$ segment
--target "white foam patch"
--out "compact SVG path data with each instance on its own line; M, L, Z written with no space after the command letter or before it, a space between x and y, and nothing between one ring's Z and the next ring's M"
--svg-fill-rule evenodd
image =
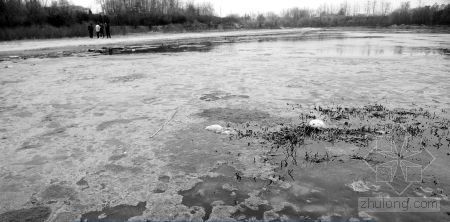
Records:
M325 122L319 119L313 119L315 120L311 120L308 124L309 124L309 126L316 128L325 128L326 126L326 124L324 123Z
M232 129L226 128L216 124L215 125L211 125L206 127L205 129L212 132L219 134L230 135L230 134L234 134L236 132Z
M345 185L349 187L354 191L357 192L367 192L372 190L377 191L379 190L380 186L375 185L369 182L367 182L362 180L358 180L353 182L350 184Z

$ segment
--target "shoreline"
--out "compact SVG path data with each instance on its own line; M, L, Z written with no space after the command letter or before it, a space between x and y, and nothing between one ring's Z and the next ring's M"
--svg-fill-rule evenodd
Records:
M24 40L0 42L0 57L15 56L31 56L39 54L65 51L82 52L92 48L111 47L120 45L147 44L165 44L176 41L182 41L190 43L204 41L218 41L225 38L248 37L262 37L272 35L294 34L312 30L321 30L316 28L303 28L301 29L290 29L250 30L228 31L197 32L179 33L151 33L115 36L111 39L107 39L73 38L52 39L40 40Z
M190 45L204 43L208 44L221 43L229 43L238 42L246 40L258 41L279 38L291 35L304 34L313 31L317 32L324 31L350 31L359 30L364 31L383 30L394 33L403 32L432 32L445 34L450 33L450 27L408 26L399 26L395 27L354 27L298 28L272 29L252 29L225 31L216 30L196 32L159 33L137 33L129 35L119 35L115 36L111 39L91 39L87 37L79 38L43 39L6 41L0 42L0 61L19 58L54 57L70 56L74 54L78 54L112 48L126 48L135 45L149 45L153 46L158 45L165 47L169 46Z

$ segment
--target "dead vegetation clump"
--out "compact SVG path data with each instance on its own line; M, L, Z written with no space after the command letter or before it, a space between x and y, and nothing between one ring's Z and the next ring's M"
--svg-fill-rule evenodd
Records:
M278 156L277 152L281 152L296 165L298 159L297 154L301 152L306 162L319 163L333 160L334 156L327 152L312 152L304 149L313 143L332 144L341 142L361 148L367 147L374 141L382 137L395 143L401 147L405 137L410 138L406 146L420 150L433 147L439 149L443 147L447 148L446 153L450 156L450 143L448 126L450 125L450 121L438 114L421 109L390 109L380 104L375 104L358 107L332 106L328 107L316 106L309 112L299 112L298 119L294 119L289 123L281 122L272 124L271 126L263 125L244 123L240 120L236 130L236 135L231 136L237 139L251 138L258 143L270 147L269 156ZM328 125L324 128L317 128L307 124L314 119L323 119ZM364 159L356 153L350 155L351 159Z

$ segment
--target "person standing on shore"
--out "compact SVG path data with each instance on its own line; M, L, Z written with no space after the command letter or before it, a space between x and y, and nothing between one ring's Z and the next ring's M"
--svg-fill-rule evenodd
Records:
M104 24L100 23L100 35L103 39L105 36L105 29Z
M89 27L88 25L89 36L92 40L93 37L93 34L94 28L92 23L90 23Z
M96 35L97 33L97 38L101 37L100 36L100 30L101 32L100 28L101 29L99 24L97 23L95 27Z
M107 38L111 38L110 25L109 23L105 23L105 27Z

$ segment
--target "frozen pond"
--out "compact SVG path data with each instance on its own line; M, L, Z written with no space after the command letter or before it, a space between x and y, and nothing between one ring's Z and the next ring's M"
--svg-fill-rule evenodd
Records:
M450 106L450 34L434 33L397 32L382 30L309 30L286 31L263 33L272 36L223 44L212 44L207 50L180 52L149 53L122 55L96 55L0 61L0 198L0 215L6 218L20 209L31 209L26 212L37 221L72 221L79 219L102 221L135 217L136 221L173 219L249 219L253 217L260 220L275 217L287 219L319 219L342 220L370 218L381 221L389 219L386 214L358 214L355 200L360 196L376 194L357 193L347 185L362 178L369 180L373 175L365 164L348 158L351 153L342 161L313 167L307 166L296 171L295 180L268 186L265 181L273 175L274 165L264 160L267 150L252 141L236 140L204 130L206 126L214 124L243 124L248 121L258 124L263 120L275 122L299 116L291 105L300 106L303 112L317 105L360 106L379 103L391 108L425 109L443 118L449 118ZM438 156L434 165L429 166L424 184L417 184L411 190L428 189L442 191L441 213L414 215L417 221L435 220L442 221L450 220L450 205L446 196L450 191L448 133L448 127L442 148L429 151ZM410 215L396 214L398 221L414 221ZM393 195L389 188L383 187L375 192ZM18 50L30 43L12 43ZM207 199L197 197L203 192L213 196ZM135 38L133 44L147 40ZM242 184L234 180L242 176ZM229 179L229 185L220 184ZM212 192L226 186L221 192ZM185 38L198 38L196 34Z

